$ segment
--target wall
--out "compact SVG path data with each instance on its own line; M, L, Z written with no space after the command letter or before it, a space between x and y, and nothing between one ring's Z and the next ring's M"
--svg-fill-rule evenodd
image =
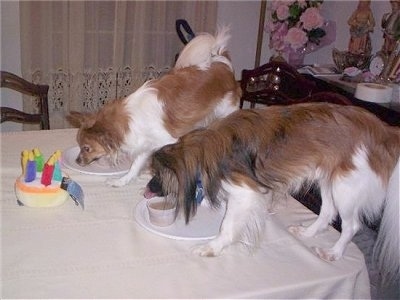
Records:
M230 26L232 36L229 45L229 50L235 70L235 75L237 79L240 79L241 70L254 68L258 30L260 10L260 1L218 1L218 16L217 16L219 24L222 24ZM265 61L265 55L269 52L263 51L261 61ZM266 46L263 47L265 50Z
M226 24L231 24L232 39L230 45L230 50L232 58L236 71L236 78L240 79L240 70L245 69L250 69L254 67L260 8L260 1L218 1L218 17L219 23ZM306 56L305 63L310 64L333 64L332 55L332 49L335 47L341 50L347 50L349 40L350 36L347 21L358 5L358 1L341 1L325 0L322 7L322 14L328 20L332 20L336 22L337 34L335 42L328 46ZM381 20L384 13L392 11L389 0L372 0L371 6L374 16L376 25L373 34L371 34L373 53L379 51L383 43L383 39L381 29ZM261 64L267 62L272 54L268 46L269 35L264 32L262 53L261 58ZM270 18L267 10L265 23Z

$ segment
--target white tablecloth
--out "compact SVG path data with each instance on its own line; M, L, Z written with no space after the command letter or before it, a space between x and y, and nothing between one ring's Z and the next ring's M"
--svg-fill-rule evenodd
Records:
M335 262L325 262L316 257L309 248L314 245L329 246L338 238L338 233L332 228L315 238L298 240L288 233L286 227L290 224L311 223L317 216L293 199L279 206L275 214L268 217L265 235L260 248L253 253L248 253L238 246L230 247L221 257L204 258L191 254L190 249L197 242L171 239L159 236L146 230L135 221L133 214L136 204L142 200L142 191L150 176L144 174L137 180L124 187L112 188L104 184L105 177L87 175L64 169L69 175L83 187L85 195L85 211L76 206L72 200L57 208L37 209L18 206L13 187L15 179L21 173L20 156L21 150L39 147L46 158L58 149L62 150L75 145L76 129L7 133L1 134L1 172L2 298L365 298L370 298L368 275L362 254L354 244L349 245L343 259Z

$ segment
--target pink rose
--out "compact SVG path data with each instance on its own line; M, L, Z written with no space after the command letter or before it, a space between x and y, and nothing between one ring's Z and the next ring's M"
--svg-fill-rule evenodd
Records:
M282 21L287 19L289 16L289 7L286 5L283 4L279 6L276 11L277 17L278 19Z
M303 26L303 28L307 30L311 30L322 26L324 22L324 20L321 15L319 9L315 7L311 7L311 8L306 9L300 18L300 22L302 22Z
M269 46L270 48L275 50L278 51L283 51L285 47L285 45L283 41L279 39L271 39L270 42Z
M306 0L299 0L297 1L299 6L299 7L303 8L307 6L307 4Z
M270 10L275 11L280 4L280 1L276 0L271 0L273 1L269 1L270 6Z
M284 36L287 34L288 30L287 25L284 21L283 23L278 23L274 31L271 32L270 41L270 47L276 50L281 51L285 47L284 40Z
M268 1L269 5L270 3L270 9L274 11L278 10L277 9L280 5L284 5L289 6L295 2L297 0L271 0L273 1Z
M308 38L305 32L298 28L294 27L290 29L289 29L287 34L284 39L285 41L286 42L290 44L291 48L295 49L293 50L298 50L296 49L300 48L306 44L308 40Z
M270 33L274 31L275 29L275 23L272 21L267 21L267 23L265 27L265 30Z
M288 31L288 26L287 22L281 22L283 23L278 23L276 27L275 26L275 31L279 33L282 37L286 35Z

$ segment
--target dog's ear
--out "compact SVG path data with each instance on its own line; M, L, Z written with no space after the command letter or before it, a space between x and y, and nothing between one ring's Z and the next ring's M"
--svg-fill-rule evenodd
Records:
M91 128L95 129L96 127L96 136L97 140L103 147L108 153L116 153L118 149L119 149L121 145L115 137L116 136L107 131L101 130L97 130L96 126L95 126Z
M197 210L196 191L196 185L197 177L196 172L191 172L187 170L180 170L179 174L177 174L178 180L180 186L180 190L183 190L183 199L185 222L188 223L190 218L195 215Z
M197 205L196 198L196 187L197 173L195 169L188 167L187 159L189 155L183 154L179 144L171 144L173 145L168 145L155 152L152 157L152 165L153 169L157 169L161 175L161 180L163 181L162 186L167 188L168 193L173 193L177 198L177 213L183 207L186 224L188 223L191 216L193 216L196 212ZM175 177L175 181L171 179Z
M87 128L92 127L96 120L94 116L92 114L86 113L82 113L75 111L71 111L69 115L66 116L67 121L73 126L78 128L82 127L86 127Z

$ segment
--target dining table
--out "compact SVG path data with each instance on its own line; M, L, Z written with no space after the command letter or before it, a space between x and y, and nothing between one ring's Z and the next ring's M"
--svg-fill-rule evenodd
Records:
M106 182L107 178L120 176L130 168L129 164L121 165L122 170L109 166L111 172L73 166L74 156L78 151L76 139L77 128L8 132L1 132L1 298L150 298L215 298L334 299L370 299L370 286L367 268L362 253L353 242L349 244L342 258L336 261L325 261L317 257L312 250L312 246L331 247L341 234L332 227L312 238L298 238L289 233L287 227L293 224L311 224L318 216L291 197L277 202L271 209L265 212L265 228L258 246L254 248L238 243L226 248L219 257L201 257L192 252L193 247L208 241L217 234L224 213L207 213L207 205L202 208L206 213L197 215L187 224L178 220L169 227L158 227L149 223L143 194L145 186L152 176L147 168L136 178L123 187L111 187ZM21 175L21 152L26 149L39 148L46 159L57 150L62 151L61 164L62 172L81 187L84 197L84 206L78 204L71 198L58 207L29 207L18 204L14 188L16 178Z

